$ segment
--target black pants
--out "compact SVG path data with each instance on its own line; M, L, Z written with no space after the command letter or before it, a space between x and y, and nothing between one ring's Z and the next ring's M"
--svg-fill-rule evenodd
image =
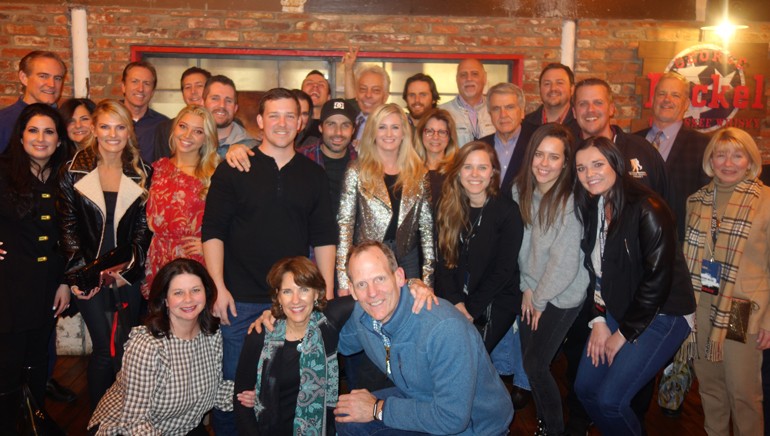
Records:
M114 305L110 288L104 288L89 300L77 300L78 307L86 324L93 346L93 350L89 360L87 375L91 411L95 410L99 401L115 380L115 371L110 352L110 345L112 322L112 314L114 310ZM130 323L132 327L138 325L140 307L142 298L137 285L119 287L119 294L122 301L128 302ZM121 349L124 344L114 344Z
M5 393L19 389L23 382L27 383L33 396L41 408L45 403L45 386L47 379L48 342L53 325L52 323L45 327L19 332L6 332L0 333L0 393Z

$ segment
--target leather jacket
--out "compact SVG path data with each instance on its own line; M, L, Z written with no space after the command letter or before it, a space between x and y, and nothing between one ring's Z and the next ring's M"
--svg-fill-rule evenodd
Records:
M67 271L72 272L86 265L99 263L98 257L104 239L106 207L97 169L97 156L94 148L87 148L78 152L62 169L57 197L56 208L62 234L61 247L67 262ZM126 268L119 273L131 284L144 278L144 265L152 234L147 225L145 206L146 196L152 169L140 161L140 167L146 176L146 185L143 190L138 184L140 176L130 164L124 164L115 210L115 247L131 244L131 257ZM67 281L71 285L75 284L72 276L68 275Z
M336 266L338 282L341 289L349 289L349 281L345 266L348 252L353 245L369 239L383 241L392 216L392 207L386 185L382 178L377 180L377 185L374 191L367 191L360 183L360 169L358 161L352 161L344 177L338 214L339 240L337 249ZM403 193L399 209L398 226L396 232L396 259L405 256L420 244L422 251L422 280L430 286L434 270L433 220L431 211L430 188L426 172L416 194Z
M618 322L621 332L628 342L634 342L658 313L678 316L693 313L695 309L694 296L689 281L688 271L681 248L677 241L675 221L672 212L659 196L640 186L626 188L626 205L620 216L615 218L615 229L611 228L606 240L602 261L601 294L607 309ZM585 255L585 264L590 274L589 299L593 299L596 276L591 257L596 241L598 222L598 197L594 197L583 218L585 230L582 245Z

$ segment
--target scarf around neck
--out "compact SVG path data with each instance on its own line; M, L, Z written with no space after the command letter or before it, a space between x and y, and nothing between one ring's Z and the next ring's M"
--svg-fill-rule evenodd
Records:
M336 353L327 356L323 338L322 331L328 322L326 318L321 312L314 310L311 314L305 336L302 340L300 347L300 384L295 413L293 435L326 435L326 408L335 406L338 398L338 364ZM258 422L267 405L260 403L260 389L262 385L263 366L265 362L275 357L277 350L284 346L286 331L286 320L277 320L273 332L265 331L264 346L258 362L256 386L257 396L254 408Z
M719 228L719 232L713 248L713 259L721 264L720 290L718 296L702 292L701 275L702 260L710 257L704 248L712 242L712 218L716 186L713 180L706 186L691 196L687 201L693 208L689 214L684 245L684 253L689 269L696 302L701 298L708 298L710 303L710 328L708 342L705 347L706 359L715 362L723 361L723 347L729 323L731 301L740 263L755 214L755 202L759 198L761 185L754 179L747 179L737 184L729 199ZM697 356L694 331L685 343L683 350L691 357ZM707 324L702 320L695 320L703 329Z

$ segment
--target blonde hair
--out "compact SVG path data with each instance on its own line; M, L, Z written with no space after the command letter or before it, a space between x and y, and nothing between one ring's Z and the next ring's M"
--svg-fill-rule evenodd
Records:
M423 138L423 132L431 119L442 121L447 125L447 129L449 133L449 140L446 148L444 152L444 157L440 163L438 168L439 172L444 173L447 165L451 162L455 154L459 148L455 124L452 115L446 110L436 108L424 114L417 125L414 130L413 140L415 149L418 155L427 166L427 152Z
M399 117L404 135L398 151L397 163L399 170L395 187L400 187L405 195L413 195L419 192L425 171L421 160L415 151L413 146L407 117L401 107L394 103L390 103L377 107L368 118L365 127L361 140L358 158L360 170L361 185L368 190L374 190L377 180L382 179L384 172L383 166L376 148L375 139L379 124L387 117L394 114Z
M192 105L188 105L181 110L173 121L171 132L169 139L169 145L172 157L175 153L176 149L176 138L174 133L177 125L184 116L190 114L198 116L202 118L205 137L205 141L199 151L199 159L194 171L194 175L202 182L203 188L200 193L201 198L205 198L209 189L212 176L219 162L219 157L217 153L218 141L217 127L213 117L209 111L202 106Z
M146 187L147 181L147 175L141 160L138 144L136 137L132 118L127 108L117 100L107 99L98 103L92 115L93 121L93 125L97 127L99 118L106 115L114 116L120 123L126 126L128 133L128 138L127 143L122 152L121 159L123 166L129 165L140 178L138 184L143 190L142 198L146 200L148 196L148 192ZM92 148L97 158L97 162L101 160L101 156L98 149L98 140L95 134L85 138L83 148Z
M739 151L747 152L750 160L750 166L747 175L747 179L754 179L760 176L762 169L762 160L760 152L756 143L752 137L745 131L734 127L729 127L718 131L712 137L705 150L702 165L703 170L708 176L713 178L715 175L711 163L711 158L714 152L718 147L723 146L729 147Z

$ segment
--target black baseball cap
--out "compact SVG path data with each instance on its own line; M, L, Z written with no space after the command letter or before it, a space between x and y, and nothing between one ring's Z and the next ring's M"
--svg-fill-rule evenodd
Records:
M354 123L357 115L357 112L353 109L352 105L343 99L332 99L325 103L322 108L320 118L320 122L322 123L331 116L339 114L344 116Z

